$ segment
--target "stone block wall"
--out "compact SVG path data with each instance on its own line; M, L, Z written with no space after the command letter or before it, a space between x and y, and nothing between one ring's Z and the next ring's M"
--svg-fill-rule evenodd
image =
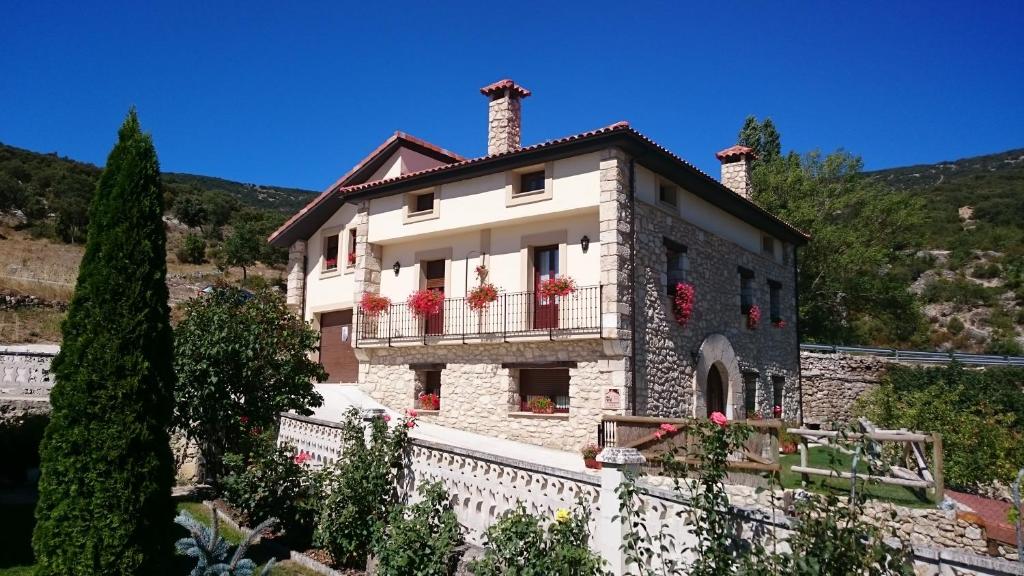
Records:
M620 410L603 408L606 388L619 388L625 375L626 359L607 350L608 343L597 339L484 344L415 346L361 349L359 386L375 399L393 409L414 408L417 389L416 370L409 365L444 363L441 375L441 409L436 412L419 412L424 421L477 433L576 452L585 444L596 440L597 428L603 414L620 414ZM576 362L576 368L570 368L570 409L568 414L537 415L518 412L518 369L501 367L503 363L569 362Z
M58 346L17 346L15 347L0 347L0 418L16 418L26 414L49 413L49 393L55 383L50 371L50 365L57 351Z
M845 423L855 418L852 410L857 399L865 393L878 385L887 368L891 363L884 359L874 356L831 353L821 353L802 351L800 355L802 368L803 406L805 423L819 425L826 428L832 427L834 423Z
M636 264L638 271L637 302L639 307L637 348L638 364L638 414L669 417L690 417L702 402L696 389L696 355L710 335L721 334L732 346L740 372L756 371L758 376L759 410L771 410L771 376L783 376L785 380L783 406L785 418L795 419L799 413L799 354L795 328L795 305L791 246L787 246L786 264L747 250L683 220L669 211L638 201ZM675 319L672 300L667 293L667 282L665 238L686 247L689 264L688 280L695 288L693 314L685 326L680 326ZM746 318L740 311L740 282L738 270L740 266L754 271L754 302L763 310L760 324L755 330L747 329ZM769 322L769 279L781 283L780 311L787 326L778 329ZM743 408L742 383L729 376L740 389L733 397L738 409L733 415L740 416Z

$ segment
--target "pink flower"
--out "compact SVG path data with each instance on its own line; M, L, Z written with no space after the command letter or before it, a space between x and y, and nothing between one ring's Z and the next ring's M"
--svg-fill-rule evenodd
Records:
M782 410L781 406L774 406L773 409L773 415L777 418L782 415Z
M418 416L418 414L416 410L411 408L407 409L406 410L406 415L411 418L414 418Z
M411 429L415 427L415 421L413 420L408 420L405 424L406 427Z
M723 428L727 426L728 420L726 416L720 412L715 412L711 415L710 419L713 423Z
M659 430L653 433L654 437L660 439L664 436L665 432L661 430Z
M674 433L678 431L677 427L669 423L664 423L660 425L660 430L669 433Z
M384 422L390 422L391 418L390 415L386 414L381 415Z
M293 459L294 463L302 465L313 457L309 454L304 452L299 452Z
M242 425L247 425L249 421L249 418L246 416L244 415L239 418L239 419Z

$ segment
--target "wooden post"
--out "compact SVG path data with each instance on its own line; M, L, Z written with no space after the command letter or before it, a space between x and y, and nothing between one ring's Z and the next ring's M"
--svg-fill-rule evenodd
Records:
M935 488L935 498L937 503L943 501L944 497L943 451L942 436L940 433L932 432L933 454L933 462L934 470L932 471Z
M805 436L800 436L800 455L801 467L805 469L809 467L809 452L807 444L809 442ZM806 488L810 481L810 476L806 473L801 473L802 486Z

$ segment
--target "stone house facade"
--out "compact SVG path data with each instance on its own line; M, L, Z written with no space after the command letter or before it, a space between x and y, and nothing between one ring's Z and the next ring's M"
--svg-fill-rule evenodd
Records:
M799 358L796 331L795 250L807 237L749 201L751 149L736 146L720 152L724 186L622 122L592 131L525 147L520 145L522 101L531 93L508 79L480 89L488 101L488 155L469 159L400 132L393 136L276 231L269 241L289 249L288 303L321 331L320 359L335 382L356 384L391 408L419 408L424 420L476 432L571 450L593 440L603 415L706 416L715 409L737 418L778 405L792 418L799 412ZM673 294L680 283L693 288L693 313L684 324L679 323ZM556 296L544 291L569 277L576 290ZM379 301L376 311L363 306L367 293ZM485 283L496 288L479 306ZM755 327L749 320L760 309L762 318Z

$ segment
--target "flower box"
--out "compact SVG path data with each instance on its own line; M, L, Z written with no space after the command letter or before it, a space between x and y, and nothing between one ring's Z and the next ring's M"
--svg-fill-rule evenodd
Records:
M603 467L602 463L595 458L587 459L585 457L584 462L586 468L591 469L599 470Z
M570 277L564 276L556 276L542 281L537 288L537 293L545 299L550 299L567 296L575 292L576 288L575 280Z
M675 295L673 300L675 317L677 322L680 326L685 326L692 315L693 307L695 296L695 291L692 284L680 282L676 286L675 291Z
M530 411L535 414L553 414L555 410L554 402L545 397L540 397L530 400L527 406Z
M436 411L439 410L440 404L440 398L438 394L434 393L420 393L418 397L419 407L422 410Z
M747 314L747 325L748 329L754 330L758 327L761 317L761 310L756 304L751 306Z

